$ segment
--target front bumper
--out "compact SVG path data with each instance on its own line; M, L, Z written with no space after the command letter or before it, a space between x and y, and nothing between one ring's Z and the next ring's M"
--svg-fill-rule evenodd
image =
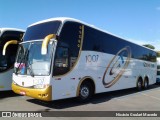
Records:
M17 85L13 83L12 84L12 89L15 93L31 97L37 99L45 101L51 101L52 99L52 87L50 86L46 87L48 88L43 89L39 89L29 88L25 88Z

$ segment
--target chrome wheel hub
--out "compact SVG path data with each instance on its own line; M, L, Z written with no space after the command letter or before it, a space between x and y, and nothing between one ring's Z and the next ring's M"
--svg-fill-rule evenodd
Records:
M83 87L80 92L82 94L80 95L84 97L84 98L88 97L89 93L89 89L87 87Z

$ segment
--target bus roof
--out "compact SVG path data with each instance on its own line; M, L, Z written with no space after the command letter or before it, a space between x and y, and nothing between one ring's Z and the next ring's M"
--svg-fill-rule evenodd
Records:
M52 21L56 21L57 20L62 21L62 23L66 22L67 21L71 21L81 23L95 29L105 33L109 34L113 36L121 39L125 41L128 41L129 42L137 45L150 50L156 52L155 50L149 48L138 44L131 41L118 36L113 34L114 33L111 33L105 30L103 30L94 26L94 25L89 24L84 22L77 19L66 17L55 17L57 18L52 18L40 21L32 24L27 27L29 27L43 23Z
M52 18L44 20L31 24L29 27L32 26L43 23L47 22L54 21L58 20L63 22L68 21L72 21L77 22L84 23L84 22L81 21L73 18L65 17L58 17L56 18ZM86 24L87 23L85 23L85 24Z
M15 28L0 28L1 33L2 32L7 31L19 31L26 32L24 30Z

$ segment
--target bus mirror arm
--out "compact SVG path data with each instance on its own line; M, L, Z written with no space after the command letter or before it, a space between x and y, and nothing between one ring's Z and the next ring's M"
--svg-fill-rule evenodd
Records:
M6 42L3 48L3 53L1 54L5 55L6 54L6 50L9 45L12 44L18 44L18 41L16 40L11 40L7 42Z
M47 47L50 40L54 38L56 39L57 35L56 37L56 34L50 34L48 35L44 38L44 39L42 43L41 53L42 55L46 55L47 53Z

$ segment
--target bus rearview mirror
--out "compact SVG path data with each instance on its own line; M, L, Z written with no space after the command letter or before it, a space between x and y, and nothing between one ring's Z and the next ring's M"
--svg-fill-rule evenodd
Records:
M7 47L11 44L18 44L18 41L16 40L11 40L7 42L6 42L3 48L3 53L2 53L5 57Z
M44 39L42 43L41 53L42 55L46 55L47 53L47 48L48 44L51 39L56 38L56 34L50 34L48 35L47 35Z

